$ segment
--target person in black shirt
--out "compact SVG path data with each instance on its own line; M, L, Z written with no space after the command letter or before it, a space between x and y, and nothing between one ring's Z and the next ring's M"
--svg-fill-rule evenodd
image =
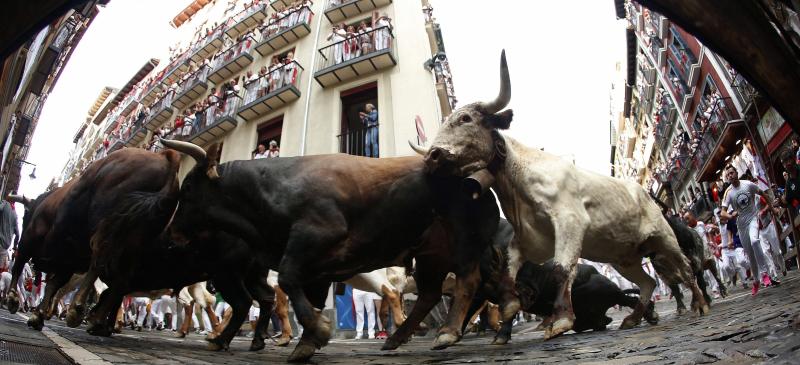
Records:
M794 209L793 211L796 215L798 207L800 204L800 173L793 154L791 150L784 150L780 155L783 166L788 175L783 195L782 202L787 208L791 205Z

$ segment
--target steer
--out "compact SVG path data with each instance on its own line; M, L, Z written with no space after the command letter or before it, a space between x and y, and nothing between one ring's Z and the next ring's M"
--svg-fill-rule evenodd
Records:
M576 276L571 288L571 296L575 303L574 310L576 318L573 329L577 333L588 330L601 331L613 320L606 315L609 308L616 306L623 306L634 309L640 298L627 294L638 294L638 289L632 289L623 291L609 279L598 272L592 265L578 264L576 271ZM523 311L543 317L552 315L554 301L557 299L558 285L554 279L553 272L554 263L549 261L542 265L525 262L517 273L516 284ZM644 315L650 323L657 323L658 319L652 302Z
M175 141L161 141L168 147L187 153L198 162L182 182L180 205L171 226L175 240L192 240L222 229L246 240L255 252L263 253L270 268L280 272L279 284L289 297L304 332L288 361L305 361L312 357L316 349L326 345L330 336L330 321L320 314L331 282L345 280L356 274L408 262L425 231L439 213L446 228L452 231L458 243L450 254L459 263L457 273L459 282L455 304L437 338L449 342L458 337L458 330L479 279L477 260L496 228L499 212L492 193L484 194L475 201L461 200L460 179L434 178L424 173L424 162L417 157L375 159L341 154L226 162L217 166L218 145L212 145L208 151L190 143ZM425 281L424 285L440 286L445 273ZM439 272L439 268L424 267L418 262L417 272ZM411 322L415 315L414 311L393 337ZM247 307L251 303L230 303Z
M501 60L501 91L494 101L469 104L454 111L442 126L429 151L411 144L417 152L424 154L428 173L437 176L467 177L465 187L477 194L490 186L494 187L505 215L514 227L515 237L510 246L510 270L513 276L524 259L539 263L555 257L553 274L559 289L552 316L546 319L545 339L550 339L572 329L575 318L570 294L579 256L598 262L611 263L622 275L639 286L641 290L640 301L633 313L624 319L621 328L630 328L639 324L648 305L656 282L641 267L642 257L653 256L653 265L668 283L682 282L690 288L698 301L701 315L708 312L708 307L695 281L688 261L682 254L675 237L658 208L640 185L584 171L558 157L537 149L529 148L497 130L509 128L513 113L510 109L502 111L510 100L511 91L504 51Z

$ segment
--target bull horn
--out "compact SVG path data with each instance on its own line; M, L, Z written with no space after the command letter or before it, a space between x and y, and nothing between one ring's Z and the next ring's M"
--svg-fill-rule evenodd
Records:
M22 196L13 194L9 194L8 196L8 200L12 202L20 203L24 205L26 207L30 206L31 202L31 200L23 195Z
M501 54L500 74L501 78L500 91L497 97L494 101L487 103L481 103L482 106L486 114L493 114L505 108L509 103L511 95L511 87L509 73L504 49Z
M408 143L411 148L417 153L423 156L425 156L428 152L428 148L423 147L415 143L408 139Z
M190 156L195 159L197 163L204 163L206 160L206 152L199 146L189 142L179 141L174 140L160 139L162 144L167 147L186 154Z

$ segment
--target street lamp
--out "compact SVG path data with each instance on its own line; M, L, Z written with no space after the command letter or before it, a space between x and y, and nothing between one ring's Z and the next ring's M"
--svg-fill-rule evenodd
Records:
M27 176L32 179L36 179L36 175L35 174L37 165L24 160L17 160L22 164L28 164L34 166L34 168L32 172Z

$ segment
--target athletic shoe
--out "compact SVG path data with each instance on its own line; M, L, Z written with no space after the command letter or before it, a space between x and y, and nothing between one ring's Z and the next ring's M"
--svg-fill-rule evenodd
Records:
M767 273L763 273L762 276L762 282L765 287L768 287L772 285L771 279Z
M757 294L759 290L759 283L756 281L753 282L753 283L751 295L753 296L757 295Z
M387 339L388 337L388 335L386 331L379 331L375 337L377 339Z

